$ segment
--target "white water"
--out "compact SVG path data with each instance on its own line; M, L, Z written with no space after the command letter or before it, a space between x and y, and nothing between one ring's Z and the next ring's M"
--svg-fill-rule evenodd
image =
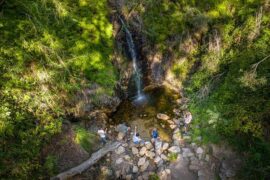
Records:
M142 101L140 100L144 99L144 96L142 92L142 88L141 73L139 68L138 67L138 61L136 52L134 43L132 37L131 33L130 32L126 26L124 22L121 18L119 18L121 22L126 33L126 38L128 46L128 48L130 55L132 59L135 81L136 89L137 91L136 98L135 102L137 100Z

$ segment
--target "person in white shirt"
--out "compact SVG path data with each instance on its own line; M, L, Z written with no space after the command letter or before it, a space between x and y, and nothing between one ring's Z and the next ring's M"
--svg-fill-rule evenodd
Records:
M97 130L99 131L97 132L99 135L101 139L101 142L105 145L107 143L106 136L106 128L105 131L103 129L99 129L101 130Z
M135 125L135 131L133 137L133 143L136 144L140 144L138 143L142 142L142 138L141 140L139 133L137 133L137 128Z

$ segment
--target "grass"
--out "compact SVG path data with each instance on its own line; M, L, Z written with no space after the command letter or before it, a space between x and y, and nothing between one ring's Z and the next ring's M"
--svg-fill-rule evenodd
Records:
M171 163L172 162L176 161L178 157L178 153L169 153L168 155L168 159Z
M96 134L89 131L88 131L82 127L81 127L77 125L74 129L75 131L75 142L81 146L81 147L89 153L90 153L94 150L95 146L99 140L98 136Z

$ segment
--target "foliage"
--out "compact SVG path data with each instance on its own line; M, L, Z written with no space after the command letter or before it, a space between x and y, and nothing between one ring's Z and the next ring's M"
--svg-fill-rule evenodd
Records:
M149 180L159 180L160 179L158 175L156 174L150 174L149 176Z
M178 154L176 153L169 153L168 156L169 161L173 162L177 160L178 156Z
M110 60L113 47L112 26L107 17L108 13L107 1L103 0L83 0L79 1L67 0L60 1L54 0L39 0L35 1L21 0L5 1L0 6L0 29L1 33L0 44L0 133L1 140L0 163L0 177L6 179L14 179L43 178L42 172L52 173L54 164L53 160L50 156L43 166L40 162L40 153L43 146L49 141L52 136L61 130L61 121L72 108L69 102L78 90L88 87L92 84L99 84L104 94L112 95L116 77L115 71Z
M44 167L46 171L46 174L50 177L56 173L57 171L57 160L55 156L49 155L46 157L46 160L44 164Z
M80 145L83 149L90 153L92 151L92 147L97 143L99 139L98 139L97 135L92 133L88 131L84 128L79 126L76 126L75 129L76 136L75 138L75 142Z

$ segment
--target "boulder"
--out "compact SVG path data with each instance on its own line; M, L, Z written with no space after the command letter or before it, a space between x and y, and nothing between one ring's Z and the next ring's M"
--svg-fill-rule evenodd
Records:
M117 138L118 141L120 141L124 139L125 135L124 133L120 132L119 131Z
M141 155L139 156L144 156L146 154L147 150L147 148L146 147L142 147L139 153Z
M145 161L145 163L141 166L140 171L143 172L147 169L149 165L149 161Z
M125 179L127 180L131 180L132 179L132 175L128 174L130 175L126 175Z
M156 140L155 145L155 150L158 155L160 155L162 152L162 141Z
M133 173L137 173L138 171L138 166L133 166L132 171Z
M118 165L122 163L123 163L123 158L118 158L116 161L117 166Z
M125 148L122 146L118 147L115 151L115 153L119 155L120 154L121 154L125 152Z
M164 160L167 161L168 159L166 155L162 154L161 155L160 157Z
M174 121L170 120L167 120L167 121L170 125L174 125L175 124Z
M147 141L146 143L145 141L145 147L149 150L153 148L153 146L151 142Z
M176 146L173 146L169 148L168 151L172 153L180 153L181 151L180 147Z
M130 161L131 159L131 157L129 155L125 155L124 158L126 161Z
M132 147L132 151L133 155L137 155L139 152L137 148L136 147Z
M138 166L141 166L145 163L146 159L147 158L144 157L140 158L138 162Z
M170 128L173 129L177 128L177 125L173 124L172 125L171 123Z
M198 147L196 151L197 154L203 154L204 150L200 147Z
M151 151L147 151L145 155L147 155L145 156L151 159L153 159L155 157L155 153Z
M160 156L156 156L154 160L155 163L157 164L162 160Z
M169 143L164 143L162 147L163 152L164 151L168 149L169 147Z
M163 120L168 120L170 117L168 115L160 113L158 113L157 116L158 119Z
M145 156L151 159L153 159L155 157L155 153L151 151L147 151L145 154Z

